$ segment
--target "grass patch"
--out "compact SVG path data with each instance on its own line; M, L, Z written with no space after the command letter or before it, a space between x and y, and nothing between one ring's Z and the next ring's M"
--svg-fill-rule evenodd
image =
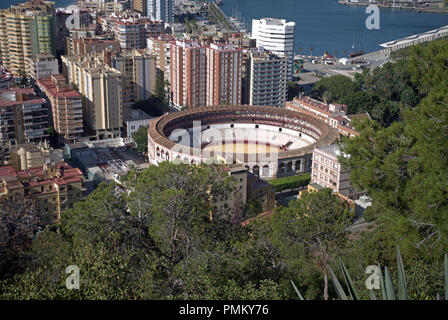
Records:
M274 179L267 181L269 183L274 187L275 192L279 192L290 189L294 189L303 187L309 184L311 179L311 177L310 173L304 173L306 174L297 175L286 177Z

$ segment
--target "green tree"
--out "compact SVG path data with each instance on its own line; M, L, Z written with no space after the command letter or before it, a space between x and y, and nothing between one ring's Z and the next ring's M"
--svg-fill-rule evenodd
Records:
M262 213L262 209L261 205L259 201L255 199L249 199L244 206L243 211L243 217L247 219L248 218L254 217Z
M35 210L31 202L27 200L20 194L14 194L0 198L0 279L9 273L16 271L25 253L25 250L31 246L32 239L42 226L42 218L39 213Z
M343 98L350 94L359 90L354 82L349 78L345 76L341 75L337 75L327 78L325 78L317 82L314 86L311 95L313 98L318 99L322 101L327 101L328 103L335 102L339 102Z
M341 202L331 189L324 189L317 192L307 193L298 200L291 203L288 207L280 209L273 217L273 232L275 238L283 240L284 246L291 248L303 244L309 253L309 257L322 273L324 277L324 289L323 296L326 301L329 297L328 290L328 278L327 269L331 258L330 256L335 247L343 246L347 240L347 228L351 222L348 212Z
M147 151L148 141L148 126L141 126L139 129L132 134L132 137L137 146L137 150L140 152L145 152Z
M62 217L60 234L51 233L40 236L33 247L34 261L30 261L24 273L18 274L2 283L3 298L23 298L130 299L149 299L173 297L187 297L191 295L206 295L205 289L197 284L197 280L206 276L213 277L213 283L225 283L218 278L226 275L232 251L231 243L245 235L240 225L231 223L232 212L226 204L235 181L219 166L191 166L183 164L162 163L139 173L132 171L123 182L129 193L115 184L101 185L83 202L76 203L73 209L68 210ZM65 267L73 263L81 269L81 290L65 290Z

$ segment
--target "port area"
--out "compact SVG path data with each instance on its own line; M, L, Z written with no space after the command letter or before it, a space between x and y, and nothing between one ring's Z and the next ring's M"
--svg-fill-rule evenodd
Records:
M293 82L299 86L301 92L308 94L310 93L314 84L323 78L338 75L343 75L353 79L356 73L362 73L363 69L368 68L372 70L382 65L391 60L388 54L381 51L376 51L357 57L351 58L345 57L331 57L303 55L295 55L295 60L303 60L303 68L301 72L295 76Z
M410 10L419 12L434 13L448 13L448 7L443 0L439 1L423 2L419 2L415 1L410 3L408 0L407 2L398 0L394 1L386 1L378 2L366 0L359 0L355 2L348 0L338 0L338 3L342 5L361 6L366 6L375 5L381 8L395 9Z

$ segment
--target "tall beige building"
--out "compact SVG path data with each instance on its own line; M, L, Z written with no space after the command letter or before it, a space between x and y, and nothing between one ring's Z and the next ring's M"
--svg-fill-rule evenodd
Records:
M156 62L156 56L148 54L145 50L135 50L131 52L122 52L113 56L105 58L105 62L115 69L119 71L123 74L123 93L123 107L129 107L135 102L148 99L154 92L155 94L157 73ZM111 52L106 52L105 55L111 55Z
M102 61L98 57L88 56L62 56L64 75L69 84L76 86L83 99L83 108L88 129L93 130L97 140L112 138L116 138L121 136L121 129L123 126L123 121L122 100L123 102L122 88L123 74Z
M30 69L28 62L32 56L40 54L51 54L55 55L55 9L54 2L38 0L12 5L9 9L0 10L0 52L3 63L15 76L19 76L21 71L29 75Z
M175 41L175 37L172 35L162 35L157 37L149 37L147 40L147 47L150 53L156 56L156 64L157 68L163 73L165 79L171 84L170 69L170 42Z

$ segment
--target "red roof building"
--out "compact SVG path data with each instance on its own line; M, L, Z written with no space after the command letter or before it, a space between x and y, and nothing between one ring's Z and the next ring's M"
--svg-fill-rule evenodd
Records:
M84 181L83 174L80 169L71 167L66 162L47 164L41 167L25 170L15 170L10 166L6 166L0 167L0 196L6 196L12 193L19 193L23 194L25 198L30 200L34 203L35 207L42 215L44 220L44 224L51 224L59 222L61 213L65 210L72 207L74 203L84 198L83 194L85 190L83 182Z

